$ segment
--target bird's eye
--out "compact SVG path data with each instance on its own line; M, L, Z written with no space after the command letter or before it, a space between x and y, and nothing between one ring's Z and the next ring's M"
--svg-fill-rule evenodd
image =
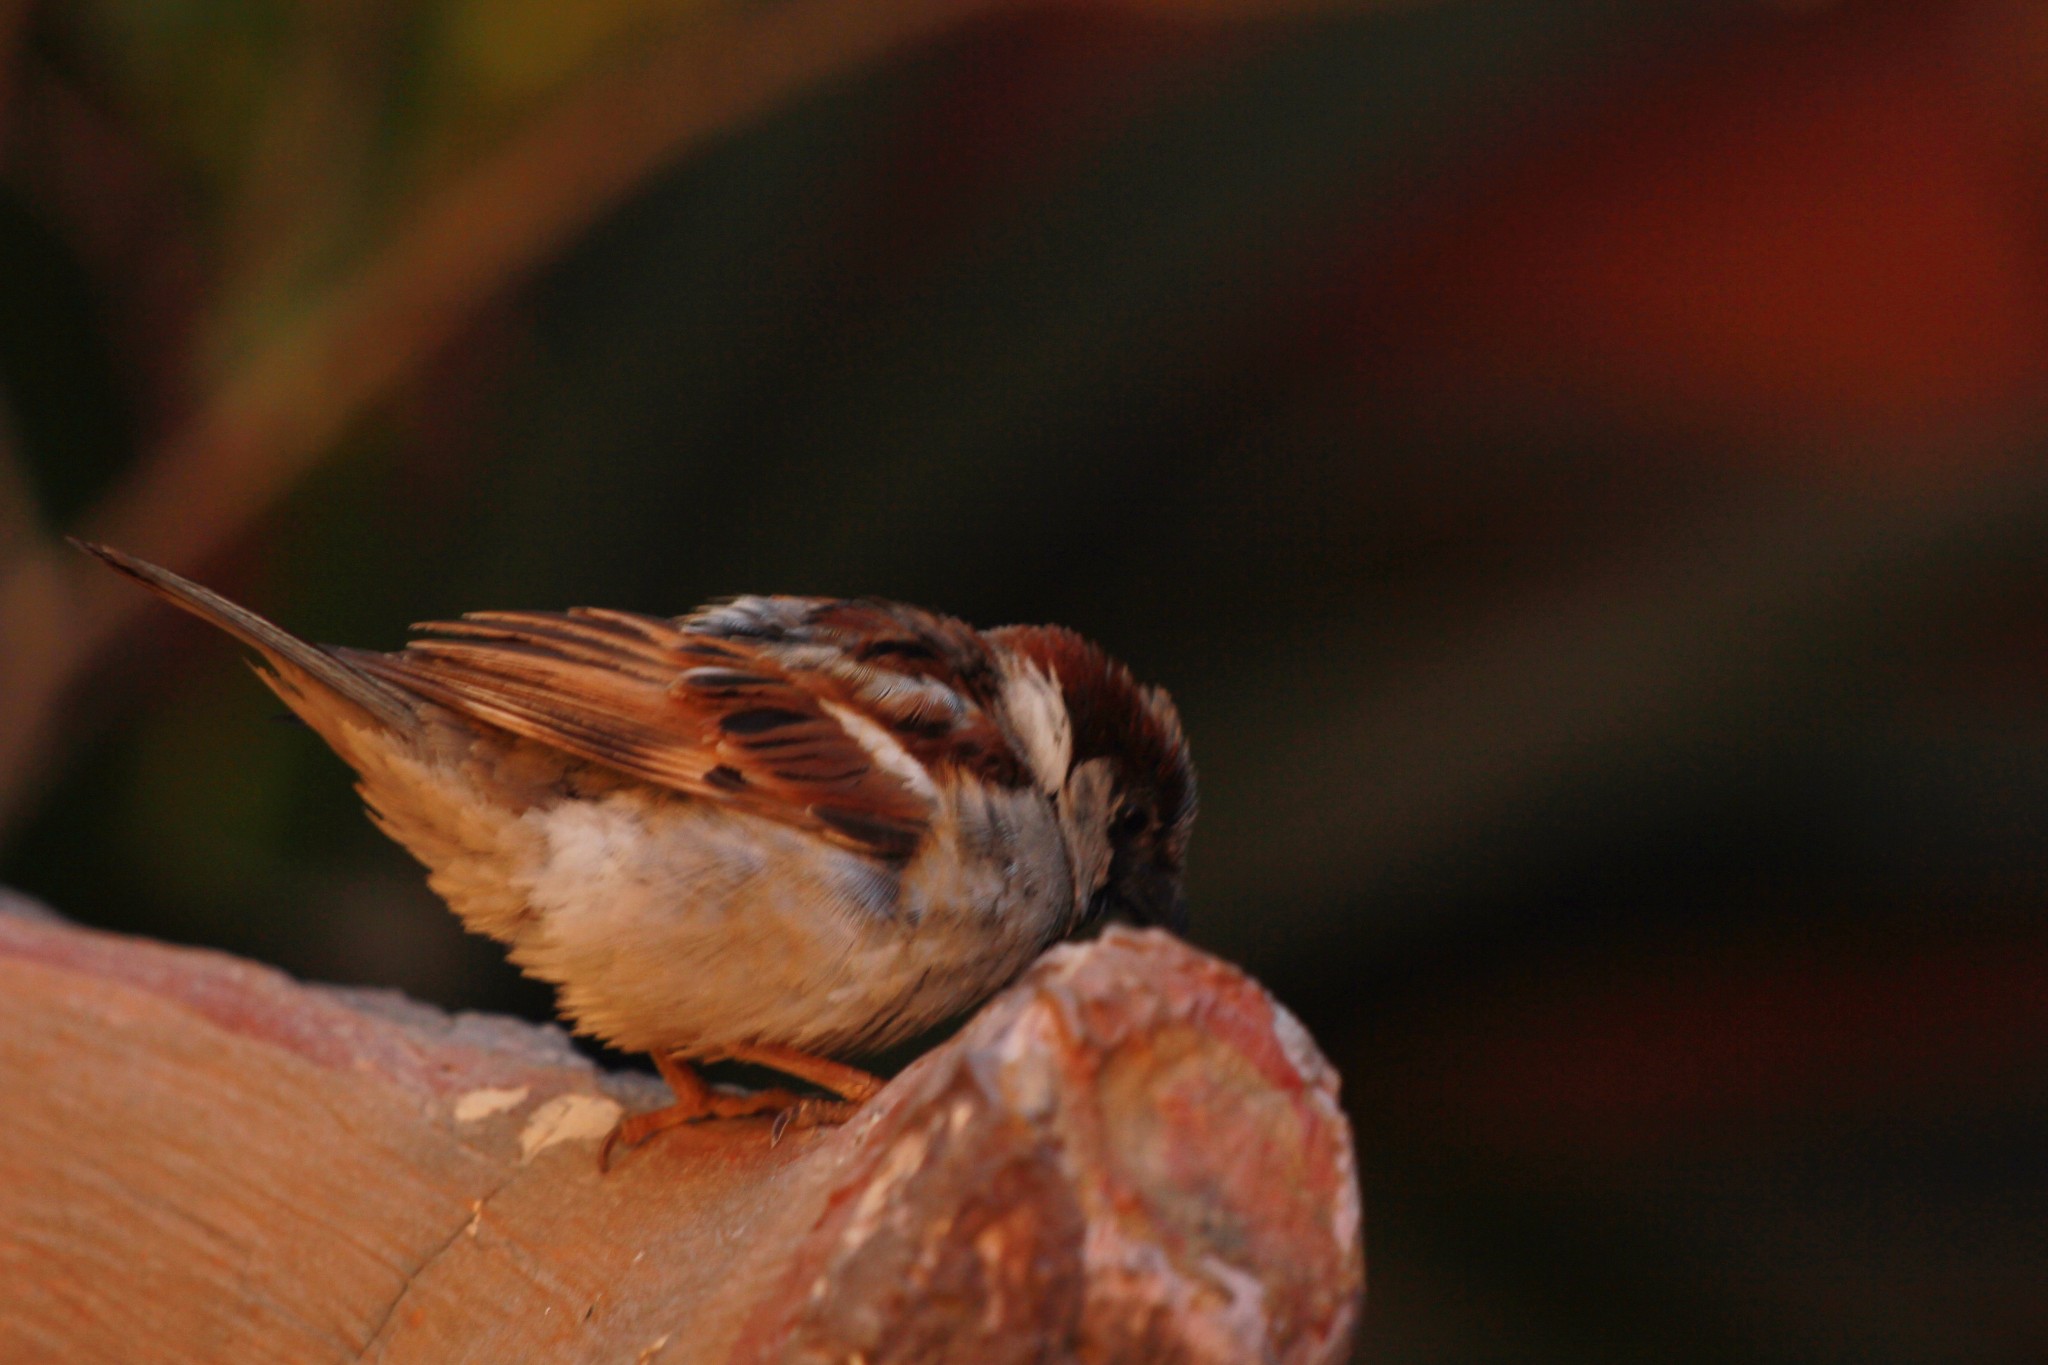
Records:
M1112 840L1120 842L1133 838L1144 831L1150 820L1149 812L1142 806L1134 803L1126 803L1117 809L1109 825L1109 833Z

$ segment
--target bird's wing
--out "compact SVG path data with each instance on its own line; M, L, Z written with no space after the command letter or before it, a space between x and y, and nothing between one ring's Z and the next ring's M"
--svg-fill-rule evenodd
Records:
M427 635L394 654L338 650L352 665L380 680L488 724L653 784L805 828L846 847L893 860L914 854L930 827L932 788L886 725L863 724L843 679L804 656L804 645L772 633L723 632L703 614L678 621L583 607L566 612L483 612L417 627Z

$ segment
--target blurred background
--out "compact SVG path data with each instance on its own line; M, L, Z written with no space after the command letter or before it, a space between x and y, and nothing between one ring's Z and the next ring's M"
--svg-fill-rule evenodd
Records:
M1381 1362L2015 1362L2048 1359L2048 49L2048 9L2020 0L1662 3L872 0L11 0L0 28L0 877L88 923L251 955L311 978L394 985L447 1006L549 1013L549 999L437 906L412 863L363 820L341 766L244 673L235 648L65 549L60 533L100 537L203 578L315 639L395 648L408 622L484 607L606 605L666 614L739 590L893 595L992 623L1055 620L1083 629L1180 699L1204 778L1190 889L1200 942L1249 966L1306 1020L1341 1068L1364 1159L1371 1288L1360 1358Z

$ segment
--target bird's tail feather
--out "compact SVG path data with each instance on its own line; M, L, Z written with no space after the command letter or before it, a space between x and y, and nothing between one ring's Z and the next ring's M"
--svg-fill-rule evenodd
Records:
M260 616L195 583L158 566L103 545L72 538L72 543L170 602L216 626L257 651L290 684L305 679L361 709L377 721L402 731L418 727L418 711L404 693L342 661L324 648L296 637Z

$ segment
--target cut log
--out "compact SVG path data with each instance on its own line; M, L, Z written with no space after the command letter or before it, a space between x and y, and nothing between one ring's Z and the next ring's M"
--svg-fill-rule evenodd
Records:
M604 1073L576 1054L559 1031L495 1017L444 1014L392 994L310 986L229 956L85 930L41 913L0 913L0 1353L6 1362L683 1362L1334 1361L1344 1358L1363 1293L1360 1210L1351 1141L1331 1070L1298 1024L1237 970L1160 933L1114 930L1095 943L1058 948L841 1128L792 1131L775 1143L766 1119L711 1122L663 1133L601 1175L596 1146L621 1113L664 1101L652 1077Z

